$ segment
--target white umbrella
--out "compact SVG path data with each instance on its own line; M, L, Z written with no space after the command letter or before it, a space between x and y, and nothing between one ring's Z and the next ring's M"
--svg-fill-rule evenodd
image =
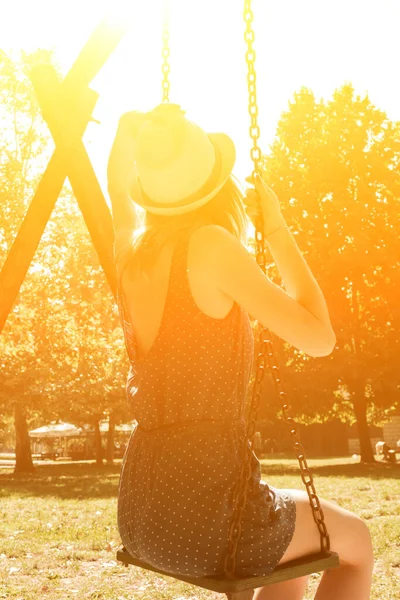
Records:
M43 426L39 428L29 431L29 437L43 438L62 437L70 437L75 436L80 434L82 430L74 425L69 423L61 422L56 423L52 423L47 426Z

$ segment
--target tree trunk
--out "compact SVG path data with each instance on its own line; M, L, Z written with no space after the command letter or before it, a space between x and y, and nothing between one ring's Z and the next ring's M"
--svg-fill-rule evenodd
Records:
M359 397L354 400L353 404L357 423L358 434L360 445L360 450L361 462L366 463L371 463L375 461L369 434L367 418L366 414L367 410L366 402L364 397Z
M26 415L21 404L17 401L14 405L14 420L16 436L16 443L15 447L16 461L14 473L19 473L32 472L35 470L33 464L27 423L26 419Z
M360 447L360 452L361 462L368 463L375 462L369 434L367 418L367 404L365 394L365 383L362 378L356 367L350 388L352 392L353 403L357 424ZM362 339L359 295L359 288L362 284L359 274L352 273L352 279L353 283L352 292L352 309L354 324L354 330L353 339L355 359L362 360L362 352L360 340Z
M115 417L114 412L111 412L109 416L109 427L107 437L107 464L112 465L114 457L114 444L115 422Z
M100 429L100 422L96 421L94 425L95 433L95 442L96 464L98 465L103 465L102 448L101 436Z

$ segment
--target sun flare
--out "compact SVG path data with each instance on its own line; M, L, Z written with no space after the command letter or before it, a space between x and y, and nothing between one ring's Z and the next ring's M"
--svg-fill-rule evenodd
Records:
M381 10L375 11L360 0L351 3L340 1L322 6L317 0L271 2L253 0L258 97L262 149L266 152L274 136L277 122L293 93L303 85L312 89L317 97L327 97L346 81L351 81L360 93L368 91L371 99L394 119L400 118L400 89L395 78L388 75L395 69L394 57L399 55L400 43L395 26L400 20L400 3L386 1L381 3ZM67 3L50 0L14 0L7 8L0 23L0 35L3 50L31 51L39 47L53 49L62 71L66 73L96 26L105 18L117 27L126 26L125 36L94 81L93 86L100 96L96 109L96 117L102 125L91 131L93 160L102 170L105 160L102 148L108 144L119 115L126 110L150 110L161 101L163 0L136 2L129 0L71 0ZM237 173L241 178L250 171L247 100L243 8L243 0L204 0L197 2L186 0L170 0L170 100L184 107L188 116L209 131L225 131L233 138L237 147Z

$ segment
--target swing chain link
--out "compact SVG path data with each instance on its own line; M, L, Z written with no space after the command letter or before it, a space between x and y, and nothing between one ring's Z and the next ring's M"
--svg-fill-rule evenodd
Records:
M314 483L312 474L308 465L305 454L305 450L300 438L297 424L291 415L290 407L287 403L287 398L286 393L283 389L279 368L277 364L277 360L274 354L272 341L269 336L269 330L264 328L261 331L260 337L263 341L269 369L274 381L276 391L280 401L284 420L288 424L292 441L293 449L299 463L301 478L306 488L314 520L319 531L320 537L321 552L328 552L330 549L330 539L324 519L324 514L317 493Z
M169 77L170 73L170 66L169 62L170 54L169 40L170 36L169 29L169 0L164 0L163 11L162 41L162 56L163 60L162 65L162 73L163 77L162 82L162 102L169 103L170 85Z
M233 515L229 531L228 548L224 566L226 577L235 577L237 549L242 530L242 517L246 504L249 486L252 476L252 464L256 427L256 422L261 400L262 386L266 369L271 373L280 402L284 419L289 426L294 451L298 461L302 480L306 488L314 520L318 528L320 536L321 552L328 552L330 548L330 541L321 505L315 488L312 474L308 466L304 448L301 442L297 426L292 416L282 385L280 373L268 328L261 327L259 333L259 350L256 361L255 370L255 376L247 419L247 425L243 451L243 458L239 476L234 492ZM247 44L246 60L248 71L247 77L249 104L248 111L252 122L249 130L253 143L250 154L253 164L252 178L258 173L262 156L258 141L260 134L260 128L258 124L258 111L256 91L255 52L253 46L255 36L253 28L253 13L251 7L251 0L244 0L244 18L246 23L245 40ZM255 245L256 261L266 275L266 247L262 217L256 222L255 237Z
M253 45L255 38L253 27L253 21L254 17L251 5L251 0L245 0L244 5L244 19L246 24L246 28L244 38L247 45L246 56L247 69L248 103L248 110L250 117L250 123L249 132L253 142L253 145L250 151L250 156L254 165L253 174L253 179L259 168L259 163L262 157L262 153L258 142L260 135L260 127L258 123L258 112L255 63L256 55Z

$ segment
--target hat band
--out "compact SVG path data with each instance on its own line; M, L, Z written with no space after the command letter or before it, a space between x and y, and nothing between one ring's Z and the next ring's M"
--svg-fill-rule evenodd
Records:
M219 149L210 139L215 151L215 163L213 169L209 178L201 188L191 195L182 200L176 202L166 203L155 202L144 193L139 179L139 184L141 188L142 199L143 201L142 205L145 209L147 206L157 208L176 208L185 206L200 200L214 190L220 179L222 167L222 157Z

